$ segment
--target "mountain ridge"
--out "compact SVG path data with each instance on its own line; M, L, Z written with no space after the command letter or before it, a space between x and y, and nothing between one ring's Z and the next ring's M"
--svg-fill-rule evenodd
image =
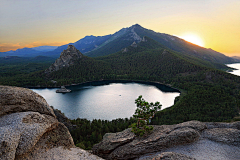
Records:
M75 42L64 45L58 47L54 50L46 52L41 52L37 51L32 48L32 54L28 53L23 56L39 56L39 55L43 56L58 57L63 50L66 49L68 45L73 45L86 56L95 57L107 55L117 52L130 45L135 41L135 43L139 43L144 36L149 37L157 41L165 46L170 49L188 55L197 57L201 59L206 60L210 62L223 63L221 64L240 62L240 60L233 57L228 57L221 53L215 51L211 49L207 49L193 44L182 39L178 37L163 33L159 33L152 30L146 29L139 25L140 24L136 24L129 27L121 29L113 34L102 36L87 36ZM1 52L0 57L9 56L10 52L12 56L18 56L16 52L16 54L12 54L13 50L8 52ZM22 51L20 48L18 52Z
M139 25L140 24L136 24L132 26L128 28L127 27L128 31L127 33L121 37L120 37L114 41L117 41L111 46L114 46L121 45L121 40L120 38L127 40L130 36L131 38L131 33L136 34L141 38L145 36L149 37L160 43L170 49L187 55L198 57L198 58L212 62L223 63L231 63L238 62L238 60L225 56L225 55L218 52L214 51L211 49L207 49L203 47L198 46L175 36L170 35L168 34L155 32L152 30L146 29ZM107 55L116 52L115 50L111 52L111 48L106 48L105 50L96 52L92 51L90 53L84 54L91 57L93 57ZM129 46L130 42L126 44L124 48L127 46ZM132 38L131 43L135 42ZM130 34L126 35L128 32ZM122 43L126 43L127 42L122 42ZM120 51L121 49L117 50Z

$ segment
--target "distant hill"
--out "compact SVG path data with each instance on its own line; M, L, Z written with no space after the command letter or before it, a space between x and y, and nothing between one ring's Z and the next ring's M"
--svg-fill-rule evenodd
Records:
M240 56L233 56L232 58L240 60Z
M68 48L68 45L74 45L81 53L85 53L92 50L96 48L100 45L107 41L111 36L112 35L108 35L104 36L87 36L79 40L74 43L70 43L65 45L60 46L54 50L40 54L46 56L54 57L56 58L60 56L60 53Z
M40 47L27 48L17 49L16 51L0 52L0 57L11 56L26 57L34 57L39 56L44 54L44 52L46 52L54 50L58 47L56 46L38 46Z
M33 47L32 49L36 50L37 51L46 52L55 50L58 46L41 46L37 47Z

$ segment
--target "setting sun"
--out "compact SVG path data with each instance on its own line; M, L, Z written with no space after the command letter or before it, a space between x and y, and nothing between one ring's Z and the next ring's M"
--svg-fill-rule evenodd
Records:
M187 41L202 47L204 47L204 43L202 39L197 35L192 33L185 33L187 34L183 34L183 35L179 37Z

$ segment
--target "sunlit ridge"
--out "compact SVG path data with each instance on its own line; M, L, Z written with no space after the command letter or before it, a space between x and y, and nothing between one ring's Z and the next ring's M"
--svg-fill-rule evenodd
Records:
M202 40L203 39L198 36L198 35L191 33L186 33L181 36L178 36L181 38L191 43L195 44L199 46L204 47L204 41Z

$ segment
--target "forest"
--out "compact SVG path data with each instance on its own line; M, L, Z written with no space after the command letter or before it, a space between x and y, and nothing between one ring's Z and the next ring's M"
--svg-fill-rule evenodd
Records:
M135 119L131 118L127 118L123 119L121 118L109 121L110 120L97 120L95 119L91 121L86 119L82 119L78 118L79 119L70 120L70 121L73 125L77 125L77 129L73 130L70 132L73 138L75 145L83 149L90 150L94 144L99 143L102 139L103 136L107 133L112 133L119 132L125 129L129 128L130 125L136 121Z

